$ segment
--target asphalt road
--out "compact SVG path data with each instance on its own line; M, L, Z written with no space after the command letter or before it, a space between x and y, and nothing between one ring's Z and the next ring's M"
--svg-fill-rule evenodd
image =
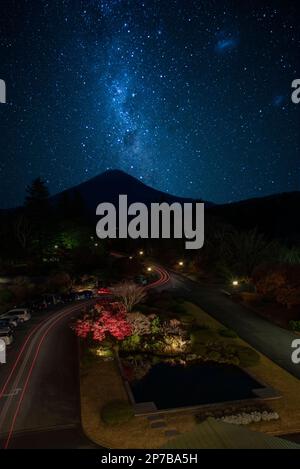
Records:
M24 325L22 330L16 330L16 341L7 353L7 364L0 367L0 448L61 448L96 447L82 434L80 419L79 381L78 370L78 353L76 337L69 327L71 321L83 308L84 304L80 303L49 312L42 317L36 317Z
M170 272L170 281L166 288L177 291L188 300L198 304L204 310L222 323L227 327L236 331L239 336L259 351L286 370L295 376L300 379L300 364L294 364L291 359L291 354L293 350L291 344L294 339L300 339L299 335L273 324L246 308L234 302L226 295L222 293L219 286L201 284L176 273ZM299 397L300 395L300 382L299 384Z

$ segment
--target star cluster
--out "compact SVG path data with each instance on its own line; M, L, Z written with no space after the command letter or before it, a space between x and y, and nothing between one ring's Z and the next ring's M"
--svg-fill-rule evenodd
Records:
M90 178L107 169L119 168L163 191L219 202L226 202L283 191L298 190L300 177L299 138L299 108L290 101L291 81L300 76L299 57L300 33L297 18L300 9L294 1L271 1L234 2L227 0L81 0L77 2L66 0L12 2L5 0L0 3L0 77L6 81L8 104L0 106L1 150L0 173L0 199L2 208L22 202L26 185L35 177L43 176L53 194Z

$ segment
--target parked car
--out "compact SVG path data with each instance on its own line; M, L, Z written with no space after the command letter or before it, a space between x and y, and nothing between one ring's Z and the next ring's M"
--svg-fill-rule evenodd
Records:
M31 315L28 309L24 308L17 308L10 310L0 316L0 319L18 318L20 322L24 322L30 320L31 316Z
M83 290L79 292L78 293L79 299L89 299L93 298L94 294L92 290Z
M0 339L2 339L5 343L6 345L10 345L13 341L13 336L9 328L0 329Z
M16 321L15 321L8 319L0 319L0 329L3 329L8 328L13 332L16 327L17 324Z
M80 299L78 293L74 291L70 291L70 292L62 294L61 297L62 302L66 303L75 301L79 299Z
M107 287L100 287L99 289L98 287L97 294L103 296L108 296L112 295L112 291Z
M61 295L55 294L46 294L42 296L43 300L47 307L56 305L63 302L62 301Z
M44 298L42 297L38 297L36 298L30 302L29 307L33 312L39 312L44 310L47 308L47 304Z
M2 315L0 318L2 320L9 321L9 325L14 327L15 328L19 326L19 325L25 321L21 320L18 316L10 316Z

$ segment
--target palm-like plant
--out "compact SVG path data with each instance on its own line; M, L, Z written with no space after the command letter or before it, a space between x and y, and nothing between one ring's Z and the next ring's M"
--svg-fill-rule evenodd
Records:
M258 233L257 229L245 232L232 230L225 239L222 251L223 251L222 256L224 256L225 265L238 276L250 277L255 267L263 262L274 259L277 253L275 251L275 243L267 240L263 234Z

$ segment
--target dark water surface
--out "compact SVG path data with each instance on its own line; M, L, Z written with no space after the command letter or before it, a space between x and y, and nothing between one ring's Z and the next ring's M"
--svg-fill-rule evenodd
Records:
M167 363L160 363L153 366L147 374L141 380L130 383L131 389L136 402L155 402L157 409L166 409L212 403L243 399L254 397L253 390L263 387L244 371L236 366L208 362L201 364L195 364L186 366L180 365L171 365Z

